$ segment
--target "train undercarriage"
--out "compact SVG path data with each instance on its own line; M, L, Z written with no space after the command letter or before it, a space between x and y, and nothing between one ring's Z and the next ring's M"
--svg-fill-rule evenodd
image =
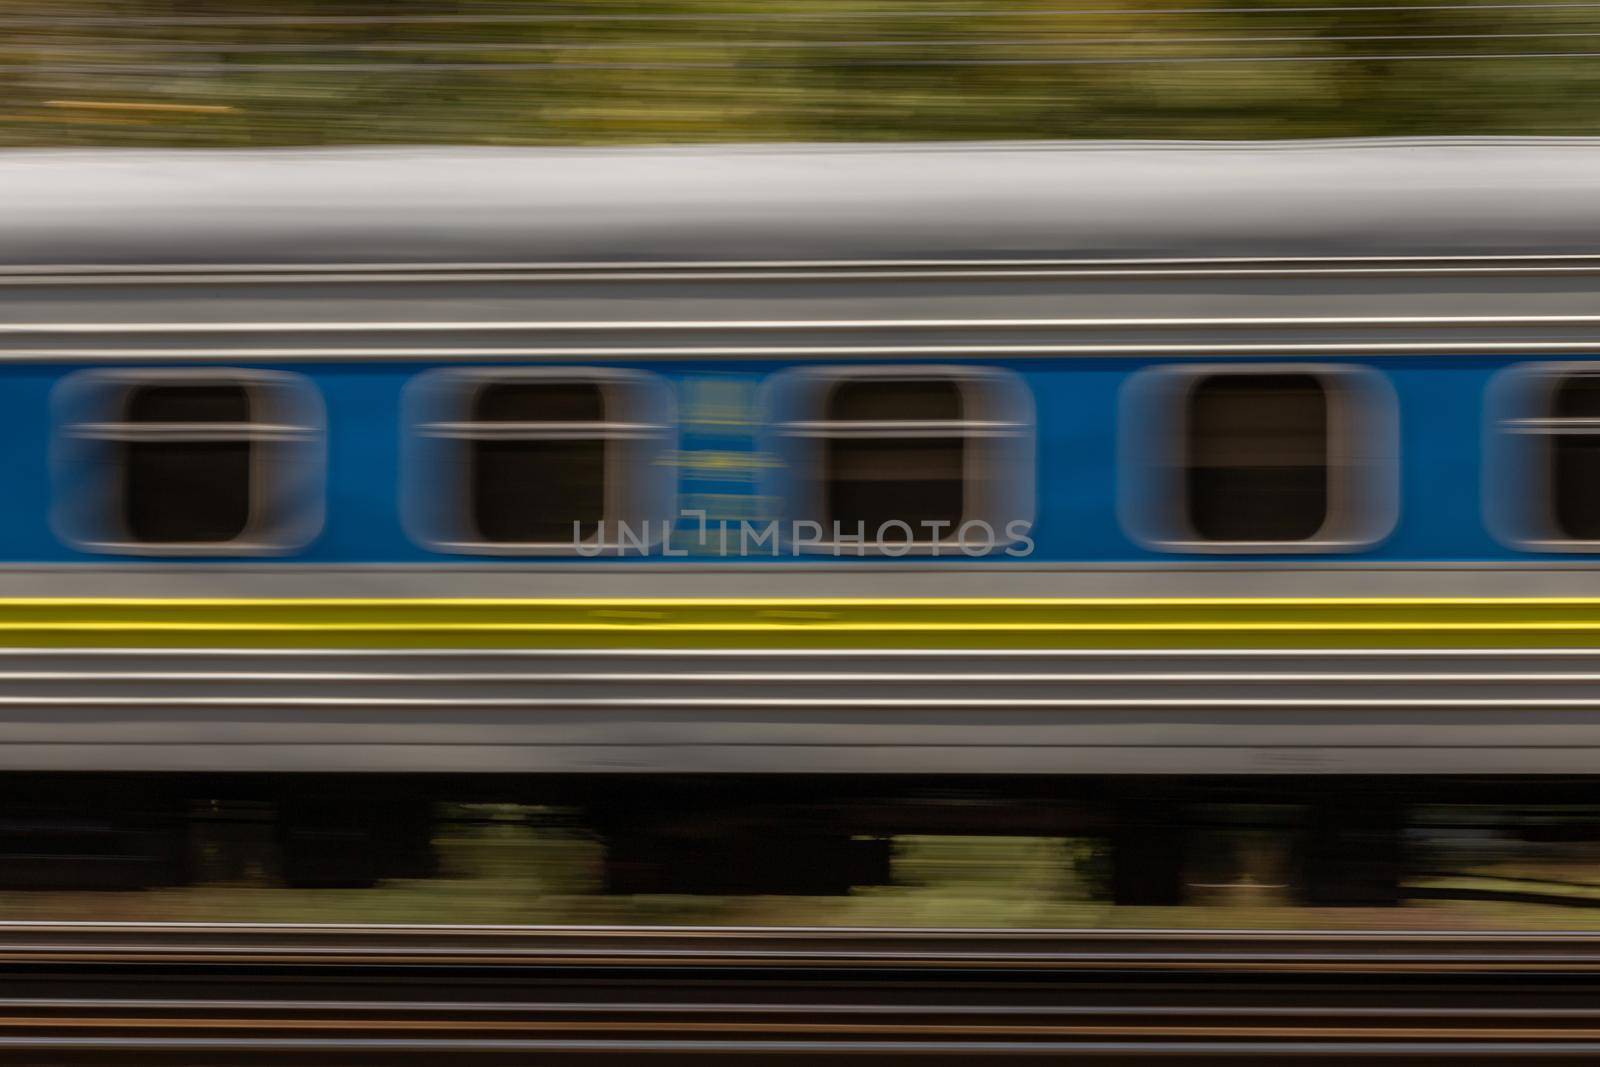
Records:
M1278 881L1295 903L1317 906L1389 906L1406 900L1405 884L1441 811L1475 811L1466 821L1512 835L1600 841L1600 783L1582 780L1361 778L1090 778L568 777L14 775L0 781L0 889L141 889L206 881L205 857L224 828L248 824L251 835L232 835L232 863L262 872L271 884L302 888L370 887L395 879L425 879L441 872L434 839L462 805L511 805L595 843L602 858L593 889L609 894L836 895L896 881L896 841L913 836L1061 838L1090 843L1093 897L1118 905L1175 906L1234 881ZM1233 844L1241 835L1273 843L1271 871L1252 869Z

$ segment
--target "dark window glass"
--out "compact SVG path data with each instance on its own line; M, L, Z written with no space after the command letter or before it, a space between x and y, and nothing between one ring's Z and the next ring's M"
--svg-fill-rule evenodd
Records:
M850 380L833 387L825 416L828 422L861 422L879 425L846 432L861 436L833 436L826 439L826 500L830 522L838 522L844 536L854 536L859 522L868 540L875 539L882 525L894 519L909 524L914 540L934 541L934 531L920 524L939 521L952 525L939 531L938 537L951 537L964 512L965 438L943 426L919 434L913 426L897 429L891 424L903 422L957 422L963 417L963 400L960 386L952 380ZM888 539L903 537L903 531L890 531ZM872 436L880 430L896 435Z
M1552 500L1555 521L1562 536L1576 540L1600 540L1600 425L1592 432L1581 432L1581 427L1572 427L1576 432L1561 432L1550 435ZM1557 419L1600 420L1600 375L1585 374L1566 377L1557 384L1552 400L1551 416Z
M251 419L248 391L242 385L210 384L174 384L168 385L134 387L128 394L125 407L126 418L131 422L245 423Z
M526 424L527 438L508 427L508 436L471 440L470 481L473 520L482 541L510 543L566 543L574 541L574 522L579 523L579 540L594 536L604 513L606 440L573 436L539 437L540 432L554 433L554 425L541 430L540 424L601 423L605 417L603 389L594 383L553 381L504 383L484 386L475 395L472 422Z
M1205 377L1195 384L1189 398L1186 445L1188 517L1195 534L1202 539L1220 541L1294 541L1310 539L1323 527L1328 515L1328 403L1325 389L1315 376L1301 374L1230 374Z
M185 427L173 426L171 438L134 439L123 443L123 518L131 540L149 543L207 543L233 540L242 535L250 519L252 484L251 441L184 439ZM129 391L124 406L124 419L131 424L244 424L250 420L250 399L243 385L171 385L138 386Z

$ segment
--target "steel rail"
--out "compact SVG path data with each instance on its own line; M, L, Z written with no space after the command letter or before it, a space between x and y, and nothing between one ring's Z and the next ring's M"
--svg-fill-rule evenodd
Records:
M207 1008L239 1014L292 1012L356 1014L377 1013L410 1016L446 1011L496 1016L553 1012L578 1016L625 1012L638 1017L668 1016L691 1009L710 1010L735 1016L794 1016L821 1010L844 1016L908 1015L923 1012L957 1018L990 1013L995 1009L973 1004L949 1004L923 1000L885 1004L831 1001L816 1004L758 1003L737 1000L648 1002L624 1001L583 1002L555 999L533 1001L337 999L158 997L146 995L123 997L0 997L0 1012L14 1014L94 1008L129 1013L160 1010L170 1012ZM1556 1021L1573 1020L1600 1022L1600 1007L1478 1007L1430 1006L1424 1009L1388 1006L1311 1005L1303 1006L1259 1005L1251 1008L1251 1014L1270 1019L1313 1017L1333 1019L1412 1019L1423 1016L1435 1019ZM1137 1004L1077 1005L1027 1003L1007 1006L1006 1014L1025 1018L1144 1017L1151 1009ZM1233 1018L1239 1014L1236 1008L1204 1004L1172 1006L1173 1013L1193 1018Z
M269 1053L285 1058L302 1055L350 1057L356 1055L385 1057L359 1061L390 1063L398 1056L436 1058L442 1052L454 1057L497 1054L511 1057L573 1055L593 1061L593 1055L703 1057L717 1053L745 1057L945 1057L1090 1056L1100 1058L1159 1058L1184 1062L1200 1057L1250 1058L1282 1063L1288 1057L1338 1057L1341 1062L1379 1057L1415 1059L1435 1063L1468 1058L1505 1062L1531 1058L1569 1058L1592 1062L1600 1052L1600 1042L1474 1041L1380 1042L1337 1040L1265 1041L1164 1041L1132 1037L1123 1041L964 1041L822 1040L800 1041L758 1040L546 1040L438 1038L169 1038L44 1036L38 1037L0 1037L0 1051L71 1053L78 1064L86 1054L103 1053L122 1063L157 1052L194 1054L208 1058L179 1061L214 1064L219 1056ZM527 1063L523 1057L508 1062Z
M250 958L262 962L319 962L341 965L453 959L499 965L702 966L994 967L1040 969L1128 966L1233 969L1301 969L1309 974L1363 967L1458 970L1463 966L1513 971L1563 968L1600 974L1600 934L1591 932L1076 929L680 927L217 923L181 922L145 923L0 921L0 964L49 961L202 962Z
M1600 1050L1600 1014L1587 990L1600 978L1600 934L1283 931L790 929L0 922L0 1055L70 1057L76 1062L296 1062L523 1061L523 1057L641 1057L700 1063L707 1055L888 1058L1082 1055L1101 1058L1406 1058L1593 1058ZM31 995L43 973L62 995Z

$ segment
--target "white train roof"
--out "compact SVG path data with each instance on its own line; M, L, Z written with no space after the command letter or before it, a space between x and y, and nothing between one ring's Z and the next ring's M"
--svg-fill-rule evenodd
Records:
M1600 253L1600 139L1483 138L1252 143L1064 143L742 146L646 148L407 148L231 151L15 150L0 153L0 265L723 262L731 261L1541 254Z

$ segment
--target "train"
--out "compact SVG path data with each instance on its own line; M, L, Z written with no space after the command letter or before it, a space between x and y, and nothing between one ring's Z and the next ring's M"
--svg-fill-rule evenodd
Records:
M1408 811L1422 803L1593 797L1600 751L1600 197L1600 141L1482 138L1261 143L1085 143L178 151L8 150L0 167L0 414L8 456L0 481L0 847L11 884L181 881L185 828L198 808L232 799L271 805L292 884L351 885L429 869L430 812L451 797L505 798L568 806L604 843L614 891L840 892L889 877L889 841L913 831L1078 833L1108 842L1113 900L1162 905L1183 898L1185 841L1205 805L1227 802L1293 808L1306 900L1339 904L1398 900Z

